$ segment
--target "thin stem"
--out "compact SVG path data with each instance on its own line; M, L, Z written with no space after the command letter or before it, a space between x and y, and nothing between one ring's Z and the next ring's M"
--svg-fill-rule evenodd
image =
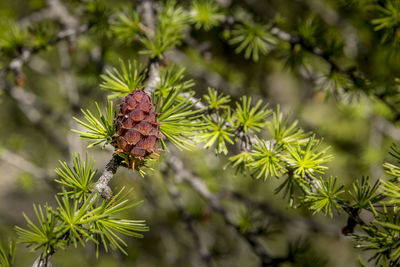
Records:
M111 180L116 172L121 163L122 158L116 154L114 154L110 161L107 164L102 174L99 178L96 184L95 189L96 190L100 193L103 198L108 198L112 196L112 191L108 184Z

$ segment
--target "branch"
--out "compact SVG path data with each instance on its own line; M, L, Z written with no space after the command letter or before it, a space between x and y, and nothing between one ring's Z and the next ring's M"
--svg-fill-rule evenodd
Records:
M277 27L273 27L270 31L275 36L284 41L288 42L292 45L299 45L312 54L319 57L325 61L326 63L330 65L331 70L334 70L349 77L354 85L358 84L360 80L365 80L365 74L361 73L358 68L353 67L346 69L342 68L339 64L334 61L330 54L318 47L315 47L308 44L300 37L294 36L282 30ZM394 121L400 120L400 110L392 103L387 100L384 94L381 94L375 90L371 90L367 92L363 91L366 95L369 92L375 97L380 100L388 106L392 111L395 115Z
M103 198L108 198L113 195L112 194L111 188L107 185L111 180L116 172L121 163L122 158L116 154L114 154L110 161L107 164L102 174L99 178L95 187L95 191L96 190L100 193Z
M351 227L349 225L355 223L361 226L367 225L361 218L359 215L359 209L353 207L347 203L343 201L338 200L337 202L348 215L349 217L348 224L343 229L350 227L350 228L354 229L355 225ZM314 193L318 191L318 186L315 182L315 180L310 174L306 172L305 175L306 181L311 185L311 189Z
M145 92L149 94L156 90L156 86L161 82L159 70L160 68L158 59L155 60L150 60L150 61L148 65L148 80L145 88L144 89Z
M56 134L55 136L52 130L44 124L43 119L44 115L49 115L56 122L64 125L66 124L70 124L71 120L67 119L63 114L57 112L42 101L35 95L22 89L20 86L9 87L5 81L5 77L8 72L14 72L19 85L23 84L24 77L22 68L24 64L28 62L32 56L44 49L44 47L33 47L29 48L22 48L20 55L13 59L4 69L0 71L0 90L6 90L9 94L16 102L18 107L31 122L37 126L40 130L47 129L43 132L48 136L52 143L56 144L66 155L69 150ZM85 32L89 29L89 25L82 25L76 28L77 21L74 17L70 15L66 7L58 0L47 0L48 7L44 11L51 13L51 17L58 18L67 30L60 31L53 40L49 41L49 45L54 45L63 40L74 38L80 34ZM45 13L41 13L34 16L35 20Z
M19 86L6 86L4 89L17 103L21 105L21 109L29 119L33 122L37 121L42 120L45 115L50 117L55 123L66 124L71 121L62 113L58 112L41 100L38 96L33 93L26 90Z
M57 19L67 28L72 28L76 27L78 23L75 17L71 15L68 11L68 9L64 6L60 0L46 0L47 6L40 10L32 13L18 21L18 23L21 27L25 27L30 25L33 23L41 21L48 19Z
M194 223L195 221L192 215L186 212L184 208L183 204L181 200L181 196L177 188L174 183L172 183L170 178L167 174L167 170L163 171L166 185L172 201L182 219L186 223L188 231L191 235L196 247L196 249L199 253L202 260L207 266L213 266L214 264L212 261L211 253L201 240L201 236L196 230Z
M202 260L208 265L212 264L211 259L211 255L207 248L202 244L199 234L196 232L193 221L193 217L188 214L184 209L181 202L179 193L177 189L173 183L166 179L166 184L172 200L175 206L180 214L182 219L187 223L188 230L191 234L196 246L198 249ZM156 90L156 86L160 83L160 63L158 58L150 60L148 64L147 81L146 87L143 90L149 94ZM156 20L154 16L153 2L149 0L142 1L141 8L143 13L143 17L146 25L147 32L153 39L156 25Z
M147 75L148 74L146 87L143 90L149 94L156 90L157 83L160 83L160 75L159 71L160 67L160 63L158 57L149 61L147 69L148 70ZM146 25L147 32L151 38L154 38L154 34L156 25L156 19L154 13L153 1L149 0L142 1L140 8L143 13L143 18Z
M148 29L149 30L148 33L149 34L153 37L154 37L154 32L156 25L156 20L154 14L154 12L153 1L149 0L146 0L142 1L140 8L143 14L143 18L146 25L145 25Z
M222 194L223 194L225 198L230 198L244 204L247 207L253 207L257 209L272 218L276 219L282 223L288 224L292 226L298 227L300 223L311 230L315 232L325 233L334 236L339 236L336 228L323 225L312 219L312 218L300 216L298 217L289 216L275 209L264 201L260 201L254 200L243 194L235 191L223 190Z
M99 192L104 199L108 198L112 196L112 192L108 184L113 177L121 163L122 158L115 154L107 164L102 174L99 178L97 183L94 188ZM41 254L38 256L32 266L33 267L52 267L50 260L51 255L54 254L54 251L46 251L45 255ZM93 201L97 198L95 197L91 200Z
M192 173L185 169L183 164L181 160L173 156L168 156L168 162L169 166L174 170L176 174L175 178L177 182L184 181L190 185L208 204L213 210L221 215L226 225L227 225L234 229L237 234L246 241L252 250L259 258L262 266L276 266L280 263L288 261L288 258L282 258L272 257L264 248L257 239L255 233L243 232L241 231L240 226L235 223L231 218L231 215L227 211L222 205L217 197L211 193L206 185L203 180L196 176Z
M95 188L101 195L103 198L107 198L112 195L112 191L108 184L113 177L121 163L122 158L115 154L107 164L102 174L99 178ZM144 1L142 4L144 12L144 17L147 17L148 21L147 22L149 26L154 27L151 20L154 20L153 10L151 5L151 1ZM151 92L151 86L149 88L149 85L155 84L157 77L159 80L158 63L157 61L153 68L153 75L151 71L150 72L147 83L146 90ZM151 63L150 66L151 68Z
M0 71L0 79L4 79L5 75L9 72L13 72L19 77L22 73L22 69L23 65L29 61L31 57L39 52L45 48L43 46L37 47L38 46L30 48L23 48L19 56L15 57L4 69ZM54 39L50 41L48 45L54 45L64 40L75 37L89 30L89 25L82 25L75 28L65 29L67 30L60 31Z
M80 98L76 82L75 77L72 73L72 66L70 53L68 51L68 44L62 42L57 45L58 50L61 69L60 84L61 91L65 94L68 101L71 112L73 114L80 110L80 106L79 104ZM74 133L70 131L67 136L69 146L72 151L78 152L82 152L82 147L79 136ZM71 129L75 129L78 127L78 123L74 120L70 119L68 121L68 125Z
M47 4L54 14L55 17L58 18L61 23L67 28L75 28L78 24L78 22L76 18L70 14L68 10L64 4L59 0L47 0Z
M361 218L357 209L354 208L345 202L340 201L339 203L344 211L348 214L351 223L355 222L356 224L363 225L367 225ZM243 147L250 150L253 144L258 142L258 140L252 136L247 136L244 139L244 133L240 131L236 131L235 133L237 137L245 143ZM318 189L318 185L315 183L315 179L307 172L303 178L306 181L310 184L310 188L311 192L316 193ZM206 197L207 193L204 188L205 184L201 185L203 186L198 186L197 189L202 189ZM275 143L275 140L268 140L269 143L272 147ZM191 97L190 101L200 102L197 98ZM177 166L183 165L181 161ZM216 201L211 198L210 199L212 201ZM218 209L218 205L214 207ZM178 167L174 169L179 169ZM190 172L185 171L188 173Z
M41 253L38 257L37 257L35 261L32 265L32 267L53 267L53 266L50 261L51 256L53 253L49 251L43 256Z
M2 160L15 167L31 174L35 177L39 179L51 180L50 176L46 170L34 164L15 153L12 152L6 149L2 148L0 151L0 160Z
M45 115L49 115L51 119L63 125L67 122L67 119L61 114L55 111L43 102L35 95L29 92L24 90L20 87L16 86L12 87L12 88L5 85L5 89L9 96L15 100L16 105L29 121L34 125L47 136L49 142L53 144L64 154L69 154L69 148L64 144L64 140L61 139L59 135L57 135L53 128L48 126L43 119Z

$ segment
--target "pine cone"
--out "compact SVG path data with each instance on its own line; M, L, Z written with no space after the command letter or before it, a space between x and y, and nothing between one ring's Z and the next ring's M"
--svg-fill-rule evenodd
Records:
M138 88L136 91L130 93L124 97L121 104L119 104L120 110L116 119L117 121L117 131L113 137L112 145L117 148L116 152L130 155L135 159L144 160L144 158L156 152L159 152L163 150L157 148L158 140L164 136L160 133L160 123L157 122L158 114L154 109L154 105L151 101L150 96Z

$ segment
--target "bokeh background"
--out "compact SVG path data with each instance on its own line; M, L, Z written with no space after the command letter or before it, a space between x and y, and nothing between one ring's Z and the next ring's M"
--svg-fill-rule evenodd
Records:
M3 77L0 86L0 238L3 242L15 237L14 225L26 226L22 212L33 218L32 204L55 203L54 195L61 189L53 180L56 176L54 169L59 166L58 160L70 162L72 152L86 153L87 144L69 129L77 127L71 117L81 117L80 108L94 109L94 100L105 106L107 94L99 88L100 76L108 68L119 66L119 59L135 59L146 66L148 57L137 53L141 48L137 42L121 42L110 32L108 24L116 11L136 8L141 1L117 0L113 1L99 0L104 9L101 16L90 10L90 1L62 0L63 5L79 25L96 21L96 27L78 37L51 45L34 54L24 66L22 77L11 73ZM381 165L388 157L389 146L400 139L400 132L394 121L392 112L384 103L366 96L362 91L345 92L325 79L330 67L322 58L307 55L289 56L290 47L279 45L255 62L235 52L235 47L228 44L226 39L229 32L221 26L208 31L191 29L182 45L166 54L165 64L169 66L185 67L185 79L193 80L197 98L201 97L212 87L236 100L245 95L262 100L273 108L279 105L284 114L290 114L291 120L298 120L300 126L322 138L334 156L326 175L336 176L349 190L352 181L362 176L370 176L373 181L385 176ZM233 168L227 166L227 157L214 155L213 151L206 151L199 146L196 150L188 152L170 151L183 159L186 167L204 180L212 192L218 195L244 230L256 226L268 226L261 243L276 256L286 252L289 243L303 242L309 245L300 266L357 266L357 259L360 252L349 238L341 234L341 229L346 223L346 216L325 217L321 214L313 216L306 208L292 209L282 194L273 194L280 181L274 178L264 181L236 174ZM163 162L168 153L162 153L161 160L143 177L121 167L112 182L113 187L133 187L136 199L145 201L126 215L137 219L145 219L150 228L143 239L124 238L128 245L128 256L119 252L101 253L97 260L93 247L81 248L68 247L65 251L57 251L52 260L54 266L203 266L201 260L186 225L172 200L165 181L167 173ZM253 15L260 21L270 21L289 33L297 33L301 27L309 27L309 21L317 21L321 28L315 38L314 43L325 43L328 38L337 38L343 41L343 53L337 61L344 66L357 65L372 79L382 83L400 73L400 61L382 43L382 35L374 30L371 19L376 15L365 7L372 1L318 0L222 0L218 3L227 11ZM217 266L258 266L258 261L245 242L187 185L179 183L178 187L185 210L194 217L197 230L212 254ZM18 29L27 27L56 33L64 28L56 16L45 18L51 1L39 0L0 0L0 43L2 47L0 69L4 69L23 47L30 44L29 33L27 39L17 40L22 46L18 49L9 49L3 40L10 40L9 34L19 35ZM109 149L92 148L88 151L100 173L112 154ZM29 249L19 244L15 266L27 266L33 263L38 253L31 253ZM232 192L248 197L255 202L237 201ZM189 7L189 1L179 1L178 6ZM304 61L304 65L292 63L297 60ZM361 253L364 260L368 258L369 253Z

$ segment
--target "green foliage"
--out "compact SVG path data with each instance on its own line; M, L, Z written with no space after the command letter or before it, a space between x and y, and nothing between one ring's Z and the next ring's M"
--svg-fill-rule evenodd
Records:
M216 2L209 0L196 0L192 2L190 13L190 18L196 29L202 28L207 31L214 27L218 25L220 21L224 19L224 15L219 12L219 7Z
M303 239L299 239L294 242L289 242L287 250L287 256L290 260L293 266L298 266L307 267L305 266L322 267L327 266L328 261L324 255L315 255L318 253L312 249L309 241Z
M293 145L302 144L308 141L308 137L307 139L308 134L304 134L302 129L297 126L298 121L294 121L290 126L288 123L289 117L287 116L284 118L282 113L280 112L280 108L278 105L277 111L273 113L272 121L269 121L267 124L268 129L272 139L274 140L278 146L286 147L288 145Z
M327 37L326 38L326 42L324 45L324 51L328 57L339 57L343 56L343 50L345 45L343 40L340 38L334 33L330 33L328 32L330 31L326 32ZM352 84L349 86L351 89Z
M380 30L384 28L390 28L398 26L400 23L399 17L400 7L400 3L396 1L391 0L387 1L385 7L377 6L378 11L379 10L383 17L381 18L372 20L372 24L377 25L373 28L376 30Z
M188 22L188 16L183 8L184 7L179 6L175 0L167 0L161 11L158 15L159 28L162 33L166 33L169 37L173 37L178 39L183 38L182 31L188 27L184 24Z
M399 204L400 202L400 187L399 183L400 179L400 168L398 165L400 162L400 150L397 145L392 145L391 149L390 154L397 162L397 165L390 163L387 162L382 165L386 169L386 173L394 177L395 178L389 181L381 181L382 187L383 192L382 193L387 199L387 203L390 204Z
M356 204L356 208L364 209L368 209L371 204L375 204L377 201L381 200L381 196L377 193L378 187L379 189L380 183L378 179L372 186L369 183L369 178L364 176L360 179L356 180L353 184L353 192L349 192L350 195L353 200Z
M298 34L301 39L300 43L308 50L310 50L316 46L323 50L324 57L342 56L343 52L344 44L340 33L327 26L319 16L313 14L301 20L298 30Z
M16 247L15 248L15 243L16 242L12 241L9 242L7 250L3 247L1 240L0 241L0 265L6 267L10 267L14 264Z
M280 48L279 46L277 47L281 49L281 56L284 63L285 70L286 69L297 69L297 68L306 66L307 64L305 53L305 51L300 44L296 44L294 45L283 43L284 44L280 44Z
M57 216L60 221L61 225L61 234L68 236L68 243L72 243L76 248L79 243L84 247L87 240L94 241L93 234L87 226L103 216L98 212L100 208L93 208L92 205L93 200L99 199L99 195L95 193L88 195L86 199L81 204L77 199L73 199L71 204L68 194L64 191L60 200L57 196L56 199L58 205L57 212Z
M174 37L168 40L170 42L165 42L165 38L161 32L160 34L160 30L158 31L157 31L155 36L154 39L150 37L144 38L141 40L146 49L142 50L141 53L144 54L149 54L151 58L157 58L155 57L163 58L162 54L168 49L168 48L173 47L178 43Z
M388 204L399 204L400 202L400 186L396 183L392 182L388 182L382 181L383 188L382 186L383 191L383 195L387 197L388 199Z
M254 161L253 160L249 151L243 150L245 151L243 151L236 155L229 157L230 165L236 168L236 173L241 172L239 173L244 173L246 169L250 162Z
M388 174L393 176L398 179L400 176L400 167L396 165L387 162L383 164L383 166ZM397 163L400 163L400 152L399 148L395 145L392 145L391 150L390 152L389 152L392 157L397 160Z
M104 146L108 144L112 141L112 137L116 131L116 127L115 123L113 119L114 115L113 102L109 101L104 116L97 102L95 102L98 114L97 117L92 114L91 111L81 109L85 119L88 122L84 122L74 117L73 117L80 125L87 129L86 131L72 129L73 132L80 134L80 138L84 139L95 140L99 140L88 145L88 148L95 146L104 142Z
M316 40L321 32L320 24L318 22L315 16L310 16L302 20L300 25L299 26L299 34L304 42L309 45L311 45L315 44Z
M27 230L16 225L16 231L18 235L18 242L27 244L29 246L33 246L32 250L37 250L43 247L43 255L48 251L53 251L57 249L64 249L67 241L62 238L63 234L63 227L60 225L58 217L53 210L53 209L46 204L43 208L39 205L33 205L34 210L36 218L38 223L36 224L31 220L30 220L28 216L23 213L24 217L27 222Z
M171 65L166 68L160 70L160 81L157 85L157 94L164 96L162 97L167 97L171 90L175 88L180 88L180 92L186 92L194 86L194 83L192 79L188 80L184 80L185 76L184 77L185 68L182 67L180 68L175 65ZM178 99L180 98L178 95Z
M208 94L203 96L203 97L206 101L208 105L208 108L212 110L223 109L227 109L230 107L226 104L229 104L231 100L230 101L230 96L226 96L222 93L218 93L218 91L212 88L208 88Z
M115 196L107 200L99 201L100 194L95 193L86 194L83 203L76 198L71 198L67 192L63 192L61 199L56 197L58 206L56 210L46 204L44 207L34 205L34 209L38 224L36 224L23 214L28 223L28 230L17 226L16 230L19 237L19 242L28 244L28 246L33 246L33 250L37 250L43 247L43 255L48 251L53 252L59 249L64 249L66 245L73 244L76 248L78 244L85 246L88 241L94 242L98 248L100 242L108 252L108 247L121 250L124 254L126 252L123 246L128 246L118 234L136 237L143 237L137 232L141 232L149 230L142 221L123 219L115 215L134 207L140 203L132 201L129 197L130 191L123 193L125 189L121 189Z
M126 12L121 12L117 14L117 18L113 21L111 25L111 29L114 34L118 39L128 43L131 42L136 39L137 35L141 30L141 25L139 13L132 10L133 9L128 9L130 10Z
M153 102L156 104L157 110L160 114L157 120L161 123L160 128L161 133L166 137L166 139L176 146L180 151L185 149L189 150L193 148L193 140L197 130L201 128L202 124L197 121L200 115L201 110L193 110L194 103L193 103L186 98L180 100L179 95L182 89L171 89L167 97L165 98L157 94L153 94ZM162 144L164 149L168 150L164 139L161 139Z
M351 90L354 86L353 81L345 74L335 71L330 71L329 73L323 76L319 79L319 83L318 87L323 90L328 92L337 97L346 97L348 96L344 93L351 91Z
M268 107L267 105L261 106L263 101L259 100L253 108L251 105L251 98L244 96L236 103L236 108L233 114L233 118L234 124L243 129L244 133L253 133L254 131L259 132L267 123L267 118L272 112Z
M7 21L1 21L0 27L5 30L0 31L0 53L10 56L14 56L17 51L23 47L27 40L28 34L28 30L24 28L19 27L15 22L9 20Z
M336 186L337 179L330 177L330 179L326 181L320 178L314 181L315 185L316 192L306 195L304 202L309 204L312 211L316 213L323 211L325 215L329 214L332 218L333 216L332 209L340 210L342 208L338 201L342 201L340 195L344 193L343 186Z
M242 210L238 221L238 224L240 228L240 232L243 233L244 233L248 232L251 227L253 227L253 224L251 216L251 211L249 210Z
M127 255L127 251L123 248L128 246L118 235L118 233L126 236L130 236L138 238L142 238L143 236L140 232L148 231L149 228L145 225L145 220L129 220L116 217L114 215L123 212L140 204L142 202L134 202L129 199L129 195L131 191L125 192L122 188L116 195L109 199L102 202L103 203L99 206L102 216L93 223L92 230L95 234L95 237L98 242L96 244L96 254L98 255L99 244L103 245L106 252L108 252L108 247L110 247L114 250L118 249Z
M115 250L118 249L124 253L127 245L119 235L123 235L137 237L143 237L139 232L147 231L148 229L142 220L133 220L119 217L119 214L132 208L141 203L132 201L130 194L132 190L125 192L123 187L118 193L108 199L100 200L100 195L97 191L93 191L94 183L93 179L96 173L93 169L94 164L93 160L89 160L87 155L83 163L79 154L74 154L73 159L73 167L68 166L66 162L60 162L61 168L55 169L61 178L55 181L70 189L61 193L61 198L56 197L57 204L57 209L54 209L47 204L43 207L34 205L34 210L38 223L36 224L24 214L24 216L28 224L27 229L16 227L19 242L25 243L29 246L33 246L33 250L43 249L43 256L48 252L52 253L59 249L64 249L67 245L73 244L76 248L78 244L85 246L88 241L94 242L97 248L97 253L100 245L104 246L107 252L109 247Z
M258 61L260 54L264 55L268 53L270 49L269 49L268 45L276 44L275 38L267 31L266 26L247 22L242 23L244 24L237 24L232 31L232 38L228 41L232 45L238 45L235 51L238 53L244 51L244 55L246 59L252 57L253 61Z
M251 100L244 97L241 100L241 105L237 104L236 114L232 115L243 119L237 120L242 122L242 125L249 121L253 127L250 132L259 131L267 125L271 138L270 140L265 140L260 138L256 135L254 139L251 138L246 141L251 147L244 147L240 153L229 158L230 165L236 168L236 171L243 173L247 170L257 179L263 178L265 180L271 176L280 177L287 174L287 178L275 189L276 193L283 191L284 197L288 196L292 207L294 199L295 188L300 188L303 193L308 193L311 191L309 178L314 179L312 176L316 173L322 173L328 168L323 165L333 157L327 153L328 148L320 149L320 145L322 141L303 133L302 129L298 127L296 121L288 126L288 117L284 118L278 107L277 112L273 112L273 118L269 121L265 120L265 116L268 116L272 112L265 107L260 109L261 104L260 100L254 107L251 107ZM246 129L242 126L240 129L245 133ZM255 119L246 119L255 117Z
M227 123L228 122L227 118L219 115L212 117L208 115L203 116L205 125L204 126L204 130L197 135L200 142L205 142L204 148L209 149L215 144L215 148L214 150L216 154L223 153L227 155L228 151L226 143L234 144L233 137L234 137L233 130Z
M294 197L296 187L304 181L303 178L294 175L292 174L294 173L289 170L285 179L275 190L275 194L277 194L281 192L283 192L283 196L284 198L288 198L290 207L293 207L294 205L295 198Z
M320 140L316 140L313 135L304 146L298 144L293 146L289 145L286 148L288 152L284 157L288 165L294 170L294 174L304 177L307 173L313 176L315 173L319 173L323 174L328 167L321 165L332 159L332 155L326 154L328 148L319 151L319 146L322 141Z
M387 162L383 164L384 169L385 167L386 173L387 173L395 177L400 177L400 167L396 165L395 165Z
M282 160L281 156L279 154L279 148L272 143L274 142L269 141L261 140L257 138L257 143L253 144L253 149L250 154L251 160L248 166L252 174L256 174L256 178L258 179L262 177L265 181L269 176L280 176L285 170Z
M110 28L110 18L112 15L112 10L102 1L92 1L88 2L81 3L85 6L85 8L83 16L85 20L91 26L91 30L97 33L98 37L102 38L106 36L110 36L108 31Z
M398 29L400 25L400 2L393 0L386 0L384 6L376 6L377 11L376 14L380 14L378 18L372 20L371 22L374 26L374 31L383 31L384 33L382 37L382 42L391 44L393 48L398 49L400 48L399 44L400 38L398 34Z
M399 220L398 215L393 215L393 220L389 222L386 222L389 220L381 221L376 221L376 223L380 225L389 235L390 237L387 236L385 241L385 247L391 247L391 249L389 259L393 262L399 262L400 256L400 241L395 239L398 239L400 232Z
M381 218L374 222L377 223L362 227L367 234L368 235L354 235L359 244L358 247L365 250L370 250L374 252L374 255L369 259L370 261L374 260L376 266L397 266L400 261L400 242L398 238L400 230L399 225L400 221L399 212L393 213L393 214L384 208Z
M90 162L86 153L86 158L84 162L81 161L80 154L73 154L73 165L72 169L66 162L60 162L61 168L57 168L55 171L60 177L60 179L56 179L55 181L65 186L72 191L66 191L66 194L72 197L81 201L85 200L86 196L91 193L93 185L93 179L97 171L93 169L94 165L94 162L91 158Z
M141 87L145 77L144 78L142 67L135 61L128 61L127 67L122 60L120 60L121 66L121 71L113 67L113 72L106 70L106 75L100 75L103 81L100 85L100 87L111 92L108 98L120 98Z
M28 30L29 34L33 37L34 41L32 41L32 45L38 48L46 48L48 47L50 42L55 38L57 30L54 24L54 23L49 22L47 21L43 21L45 22L40 22L32 25Z
M362 225L363 234L355 234L354 238L358 243L357 247L367 250L371 250L374 254L368 261L374 261L376 266L397 266L400 262L400 242L398 238L400 231L400 219L398 209L398 205L400 202L400 187L398 184L398 166L393 164L386 163L383 165L386 169L388 174L396 177L388 181L380 180L375 182L373 186L368 185L368 179L364 178L353 184L354 189L354 193L350 193L353 199L356 203L355 208L362 208L371 212L375 219L370 223ZM399 163L400 155L398 147L393 145L390 153Z
M154 33L145 33L145 37L141 38L141 40L145 48L145 49L139 52L143 54L148 54L152 58L163 58L162 54L168 50L180 44L181 40L184 36L183 31L187 28L187 24L189 21L189 16L181 6L176 5L176 1L170 0L164 5L161 12L157 15L158 21Z

